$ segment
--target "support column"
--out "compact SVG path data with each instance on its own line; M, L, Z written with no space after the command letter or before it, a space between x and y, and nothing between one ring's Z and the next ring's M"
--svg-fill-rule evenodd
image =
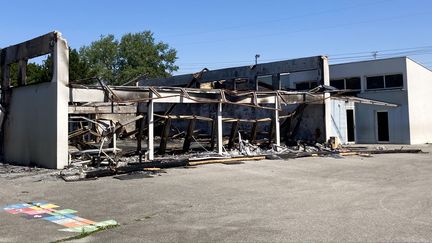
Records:
M115 132L113 135L112 142L113 154L116 155L117 153L117 145L116 141L117 139L117 135Z
M211 123L211 137L210 146L210 150L213 151L215 147L215 142L217 130L217 123L214 119L213 117L213 121Z
M139 163L142 163L142 140L143 132L145 124L145 120L144 115L139 121L137 137L136 136L137 142L137 154L139 157Z
M331 108L331 104L330 93L326 92L325 92L323 96L324 100L324 110L325 134L325 138L327 142L329 138L332 133ZM328 61L327 57L322 57L322 67L323 71L322 76L322 83L325 85L330 85L330 78Z
M167 117L169 118L165 119L165 123L162 131L160 144L158 152L158 154L162 155L165 154L167 145L168 139L170 132L171 122L171 118Z
M258 123L256 120L252 125L250 137L250 141L253 145L256 141L257 133Z
M280 129L279 112L279 98L277 94L275 96L275 112L274 116L275 122L274 120L275 130L275 142L277 146L280 146Z
M196 121L196 119L195 118L190 120L186 135L183 146L183 152L185 153L189 152L191 141L192 143L193 138Z
M232 149L233 148L235 144L235 140L237 137L239 123L238 119L237 121L232 122L231 130L229 139L228 148L228 149Z
M218 102L217 115L217 140L218 154L222 155L223 151L223 136L222 111L222 105L224 105L220 102L219 104Z
M149 91L149 97L150 99L148 103L147 118L148 116L148 145L147 143L148 150L147 148L148 155L148 159L150 160L154 160L154 106L153 95L152 91Z

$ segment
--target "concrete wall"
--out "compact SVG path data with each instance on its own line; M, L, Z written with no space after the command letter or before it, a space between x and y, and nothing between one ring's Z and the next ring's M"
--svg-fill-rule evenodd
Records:
M356 143L378 143L377 133L376 116L377 111L388 111L389 127L389 143L402 144L410 144L410 137L408 109L408 103L406 91L401 91L395 90L393 91L370 92L362 93L360 97L378 100L391 103L399 104L402 106L395 108L381 106L362 104L356 104L355 107L356 137Z
M54 46L53 57L54 68L52 81L48 83L43 83L13 88L11 96L11 101L7 118L5 122L5 149L4 154L6 162L25 165L35 165L48 168L55 168L60 169L68 165L68 101L69 97L68 78L68 47L66 41L62 39L60 33L57 33L57 40Z
M337 100L332 100L330 101L331 111L331 125L330 123L331 128L329 136L334 136L339 138L340 143L345 144L348 142L347 139L347 128L346 107L346 103L345 101Z
M407 58L408 88L409 116L409 123L411 134L411 144L432 143L432 107L429 98L432 94L432 71L424 67Z
M382 101L401 105L400 107L392 108L381 106L358 104L355 105L356 143L377 143L376 111L389 111L389 143L395 143L410 144L410 132L408 106L406 60L405 56L399 58L395 58L340 64L330 66L330 75L331 79L337 79L353 77L361 77L362 92L357 96L365 98ZM366 77L371 76L391 74L396 74L401 72L404 77L404 86L402 89L380 90L366 90Z

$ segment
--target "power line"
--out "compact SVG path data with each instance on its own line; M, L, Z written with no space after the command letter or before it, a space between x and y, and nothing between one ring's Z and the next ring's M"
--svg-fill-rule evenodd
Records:
M177 44L177 46L184 46L191 45L204 44L222 42L237 40L247 39L260 38L264 37L281 35L288 34L290 35L298 33L307 31L320 30L338 28L342 27L346 27L355 25L379 22L390 20L400 19L410 17L414 15L417 16L423 15L432 13L430 12L432 11L429 11L425 12L421 12L402 15L385 18L381 18L372 20L368 20L338 25L323 27L316 27L312 28L300 29L295 31L285 32L280 32L250 36L244 36L236 38L228 38L210 41L190 42L182 44Z
M339 8L335 8L319 11L312 12L305 14L283 18L274 19L270 20L256 21L250 23L234 26L230 26L223 28L221 28L214 30L195 32L186 33L182 34L170 35L161 36L160 38L165 38L185 36L195 35L199 35L218 32L228 30L236 29L240 29L246 27L254 27L259 24L279 22L289 20L299 20L302 18L312 16L320 15L328 13L333 13L343 11L349 9L366 7L372 5L376 5L384 2L388 2L392 0L384 0L380 1L376 1L370 2L366 4L357 4L349 6Z
M402 48L367 51L344 53L327 54L330 60L341 60L363 58L368 58L372 57L372 52L377 52L378 57L394 56L401 55L410 55L429 54L432 50L432 46L421 46L415 47ZM231 64L248 63L252 63L251 60L239 60L235 61L224 61L210 62L188 63L179 63L178 65L193 67L194 66L210 65L217 64ZM290 59L293 57L279 57L281 58L262 59L262 61L266 62L282 60ZM365 55L357 55L359 54L367 54Z
M432 55L432 46L424 46L423 47L401 48L395 49L391 49L376 51L378 59L387 58L401 56L411 56L428 55ZM373 59L373 51L363 52L357 52L360 53L370 53L367 55L355 55L349 56L346 54L342 53L333 55L329 55L329 62L334 63L338 63L358 61L371 60ZM186 71L187 70L196 70L204 66L208 67L211 66L217 66L217 68L221 68L219 64L240 64L240 62L245 63L252 64L252 61L242 61L238 62L222 62L204 63L193 65L189 65L181 66L180 70ZM292 58L279 58L277 59L263 59L262 62L276 61L290 59ZM332 56L337 56L336 58L332 58ZM395 52L396 49L400 52ZM393 52L389 51L393 50Z

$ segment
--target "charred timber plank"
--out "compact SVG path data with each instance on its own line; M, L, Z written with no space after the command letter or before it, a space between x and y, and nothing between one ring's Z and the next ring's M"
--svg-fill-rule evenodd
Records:
M251 131L250 140L251 143L255 143L256 141L257 134L258 122L254 122L252 125Z
M238 120L234 122L232 122L232 123L230 135L228 145L228 149L232 149L233 148L235 143L235 139L237 138L238 129L239 125L239 121Z
M210 149L212 151L214 150L216 141L217 127L217 123L215 119L214 118L211 124L212 128L211 132Z
M261 160L265 159L265 156L255 156L251 157L242 157L230 158L226 158L207 160L189 162L188 165L192 166L199 165L217 163L224 163L238 161L244 161L257 160Z
M137 154L139 157L139 162L142 163L142 140L143 132L145 125L145 120L147 119L142 118L139 123L137 138Z
M420 149L391 149L387 150L363 150L355 151L359 153L377 154L382 154L399 153L420 153L423 151Z
M161 139L159 148L158 153L161 154L165 154L167 145L168 137L170 132L171 124L171 118L169 118L165 120L165 122L161 136Z
M194 130L196 122L196 119L191 119L193 120L190 120L186 136L184 141L183 148L182 152L188 152L190 148L190 145L194 134Z

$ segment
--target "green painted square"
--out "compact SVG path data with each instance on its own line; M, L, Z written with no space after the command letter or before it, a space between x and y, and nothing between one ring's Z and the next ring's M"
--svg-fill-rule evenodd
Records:
M70 214L77 213L77 211L70 209L61 209L63 210L59 210L55 211L55 213L60 214Z

